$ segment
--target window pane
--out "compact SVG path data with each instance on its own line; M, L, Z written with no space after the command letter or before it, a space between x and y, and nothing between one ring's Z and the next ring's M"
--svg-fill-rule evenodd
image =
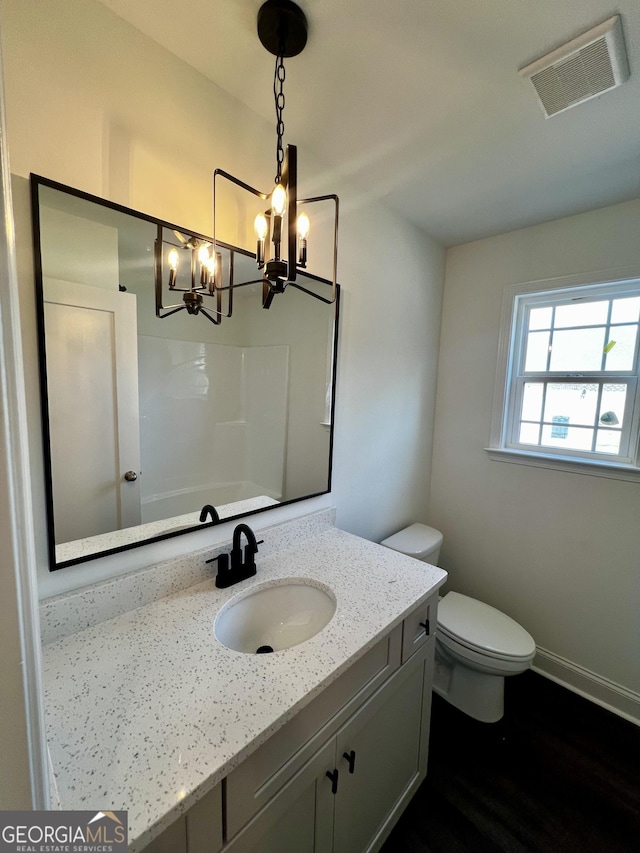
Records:
M552 311L552 307L545 307L543 308L535 308L531 309L529 317L529 330L551 329Z
M618 454L620 451L620 447L621 433L610 430L599 429L597 432L596 444L595 451L603 453Z
M527 341L525 365L525 371L545 371L547 368L547 361L549 346L549 332L532 332L527 335Z
M594 302L578 302L566 305L561 305L556 308L554 327L559 328L605 324L607 321L609 300Z
M525 383L523 395L521 418L524 420L541 421L542 404L544 385L543 383Z
M605 332L604 328L587 329L559 331L554 331L550 365L550 370L555 371L580 372L601 370Z
M611 322L614 323L637 323L640 318L640 297L629 297L614 300L612 306Z
M519 442L523 444L528 444L539 445L539 434L540 428L538 424L521 423L520 426Z
M545 403L544 418L546 422L558 422L558 417L566 417L571 424L593 426L595 422L598 393L598 385L594 384L562 383L548 383Z
M610 348L606 355L605 362L605 369L609 371L624 371L633 369L635 357L635 350L638 325L628 325L626 326L619 326L611 328L609 338L605 346ZM615 342L613 346L610 345Z
M603 386L599 416L599 423L607 427L620 430L622 427L624 411L626 401L627 387L625 384L609 384Z
M592 443L594 430L586 427L567 427L566 435L559 436L558 431L558 427L554 425L544 425L542 429L542 434L541 445L544 446L564 448L568 450L583 450L590 451Z
M608 461L619 459L626 463L631 460L630 448L635 449L640 442L638 419L628 416L640 403L640 284L639 278L632 283L600 283L597 289L590 285L524 294L514 297L515 312L511 332L519 346L512 352L506 375L507 389L504 428L502 436L502 447L521 446L523 451L543 457L560 456L569 458Z

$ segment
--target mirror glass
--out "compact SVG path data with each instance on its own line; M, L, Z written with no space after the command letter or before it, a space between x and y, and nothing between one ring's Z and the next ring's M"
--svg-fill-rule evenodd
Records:
M269 310L263 310L261 283L233 290L233 316L215 325L203 315L182 310L162 318L156 316L154 256L157 235L174 243L204 236L32 175L34 236L39 322L43 425L52 570L213 524L211 516L200 522L202 508L213 505L220 519L235 518L330 490L333 410L338 303L328 304L292 287L275 297ZM257 279L255 256L233 246L218 244L225 284L232 269L234 283ZM331 282L306 274L297 281L324 298L330 297ZM162 305L181 304L182 292L170 291L163 268ZM205 295L202 304L214 314L216 300Z

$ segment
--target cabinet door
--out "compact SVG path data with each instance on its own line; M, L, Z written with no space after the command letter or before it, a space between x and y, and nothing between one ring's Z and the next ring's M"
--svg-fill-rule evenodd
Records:
M226 824L229 839L234 837L281 789L353 714L399 667L402 641L402 626L398 625L393 632L379 642L318 696L256 751L231 772L226 780Z
M335 800L334 829L334 853L361 853L376 848L423 778L420 763L420 742L423 692L424 660L423 655L415 655L412 660L394 675L385 686L366 703L337 734L336 765L339 771L338 791Z
M188 810L186 817L187 825L188 853L218 853L222 847L223 834L222 823L222 785L218 784Z
M333 836L333 818L334 798L331 780L325 775L336 767L335 742L334 738L322 747L234 839L224 849L224 853L307 853L331 853Z
M187 853L187 839L185 817L180 817L144 848L143 853Z

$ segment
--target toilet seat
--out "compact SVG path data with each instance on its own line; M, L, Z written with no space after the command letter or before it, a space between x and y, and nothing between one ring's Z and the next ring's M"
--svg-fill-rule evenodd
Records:
M437 621L438 633L444 645L452 648L461 647L460 651L468 650L473 658L476 654L496 660L515 663L529 661L533 658L536 650L535 642L529 633L510 617L493 607L470 597L454 592L450 592L439 601Z

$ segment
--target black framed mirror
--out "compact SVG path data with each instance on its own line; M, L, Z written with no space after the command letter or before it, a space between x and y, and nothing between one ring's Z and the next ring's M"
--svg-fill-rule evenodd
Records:
M202 507L213 506L220 520L234 519L325 493L331 489L331 473L339 303L327 304L291 287L277 297L268 311L263 309L260 283L235 291L233 316L218 325L184 311L157 317L154 265L158 233L168 242L211 241L205 236L33 174L31 181L50 568L54 570L185 533L214 523L212 513L200 522ZM257 278L254 254L228 244L219 244L221 271L239 281ZM303 276L305 288L324 296L332 282L310 274Z

